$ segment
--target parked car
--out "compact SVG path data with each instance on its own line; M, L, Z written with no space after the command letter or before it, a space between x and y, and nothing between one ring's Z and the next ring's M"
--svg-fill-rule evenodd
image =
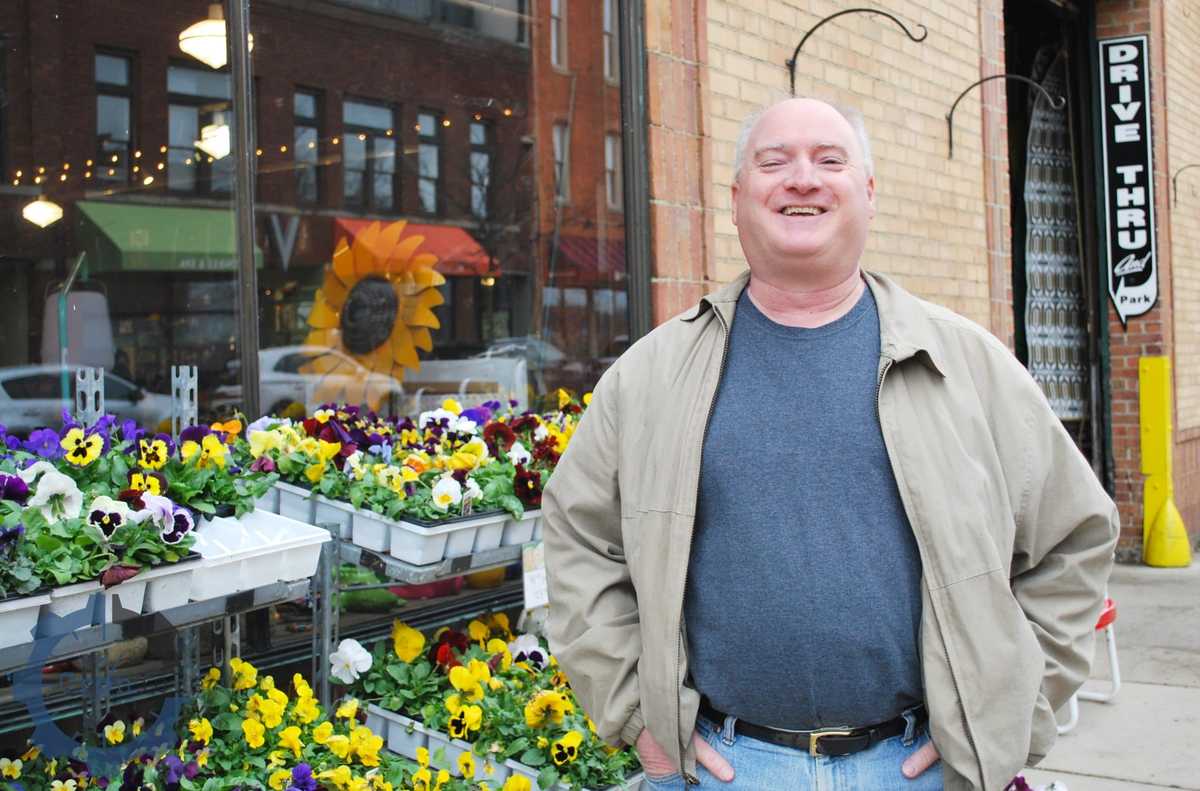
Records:
M62 396L63 367L56 365L34 365L0 368L0 422L13 434L24 434L41 427L59 428L64 404ZM142 425L152 429L171 417L171 400L169 395L148 392L132 382L106 371L104 375L105 411L124 419L133 419ZM68 407L74 412L75 388L75 368L68 368Z
M586 362L569 358L566 353L547 341L536 336L526 336L499 338L492 341L486 350L474 356L477 359L500 358L515 358L525 360L531 389L530 402L533 403L537 396L544 396L560 386L582 392L590 388L593 382Z
M260 401L264 414L280 414L292 403L302 404L307 415L327 401L354 401L365 393L368 383L381 397L381 406L385 412L399 410L405 389L394 377L367 369L350 356L336 350L320 346L295 345L265 348L259 351ZM242 389L240 383L215 387L212 396L212 406L218 413L241 407ZM335 363L327 374L301 370L318 358ZM240 371L240 361L234 359L228 365L232 377L236 379Z

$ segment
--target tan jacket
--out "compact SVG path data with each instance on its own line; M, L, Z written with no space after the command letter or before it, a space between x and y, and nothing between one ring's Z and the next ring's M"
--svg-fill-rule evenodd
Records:
M877 302L881 329L878 404L882 433L923 564L920 652L933 741L942 756L946 789L1000 790L1028 763L1040 761L1057 737L1052 713L1083 683L1089 669L1095 624L1111 565L1118 528L1118 512L1027 372L1005 347L977 324L911 295L884 276L865 276ZM551 607L550 643L603 738L634 743L644 725L687 775L696 775L692 735L700 696L684 683L689 670L682 615L705 430L720 379L737 298L748 281L748 273L636 342L607 372L544 494L545 538Z

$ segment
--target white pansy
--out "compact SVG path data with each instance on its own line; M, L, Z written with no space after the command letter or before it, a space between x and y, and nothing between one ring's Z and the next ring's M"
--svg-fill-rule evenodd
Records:
M544 425L539 424L534 431L533 435L535 440L539 442L543 441L548 435L548 431Z
M456 479L451 476L445 476L438 480L432 490L432 497L433 505L441 511L447 511L449 507L460 503L463 496L462 487Z
M336 651L330 655L331 669L331 675L343 683L348 685L356 682L361 674L370 670L373 662L371 654L356 640L347 638L341 641Z
M532 458L528 451L519 440L513 442L507 453L508 458L511 463L515 465L521 465L528 464Z
M468 476L465 489L463 496L464 501L474 501L482 498L483 493L476 481Z
M27 507L39 509L48 523L55 523L62 519L72 519L78 517L82 509L83 496L73 479L53 469L43 472L37 483L36 493L28 500Z
M19 477L27 484L31 484L42 474L48 472L57 472L56 467L45 461L38 461L25 469L18 472Z
M456 423L459 417L454 413L445 409L439 409L421 413L418 422L419 427L423 429L432 424L440 424L442 420L446 420L448 426L453 427Z

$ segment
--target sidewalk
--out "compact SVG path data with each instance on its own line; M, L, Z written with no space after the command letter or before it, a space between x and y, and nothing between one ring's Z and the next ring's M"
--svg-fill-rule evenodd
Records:
M1110 583L1110 595L1117 603L1116 637L1122 685L1116 700L1108 704L1080 701L1080 722L1072 732L1061 736L1054 748L1038 768L1024 774L1034 788L1056 779L1073 791L1156 791L1167 788L1200 790L1200 629L1200 560L1187 569L1154 569L1144 566L1116 565ZM1099 639L1090 685L1110 677L1103 641Z

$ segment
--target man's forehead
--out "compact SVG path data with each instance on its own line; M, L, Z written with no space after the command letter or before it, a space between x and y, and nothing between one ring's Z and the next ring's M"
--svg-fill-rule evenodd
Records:
M758 142L755 146L753 152L755 156L772 151L789 152L799 149L814 151L832 150L849 153L849 149L845 141L826 139L818 139L806 141L799 141L792 139L765 139Z

